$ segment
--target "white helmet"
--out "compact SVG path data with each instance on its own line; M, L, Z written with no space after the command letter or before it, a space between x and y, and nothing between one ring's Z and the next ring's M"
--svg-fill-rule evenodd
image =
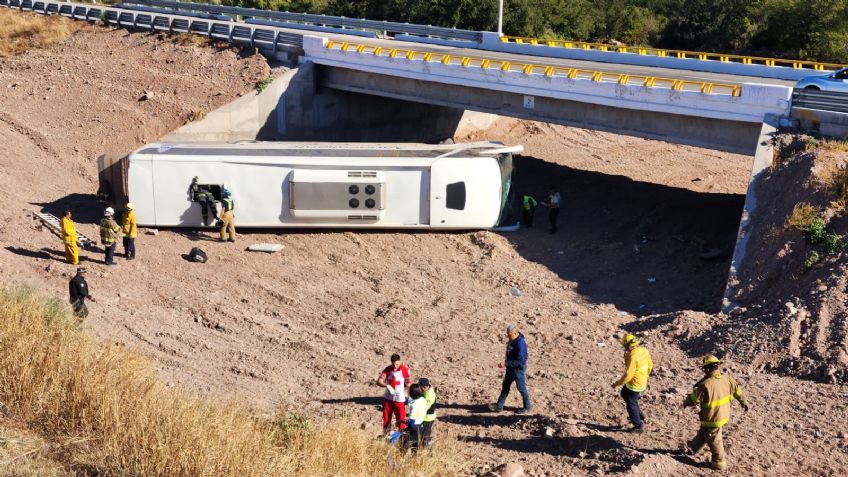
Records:
M111 207L109 207L105 209L104 214L105 217L110 217L114 215L114 209Z

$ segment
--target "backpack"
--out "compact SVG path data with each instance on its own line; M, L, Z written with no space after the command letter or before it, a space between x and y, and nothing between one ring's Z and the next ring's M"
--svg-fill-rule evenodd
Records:
M188 256L188 260L195 262L203 263L207 262L208 258L207 254L199 248L195 247L191 249L191 250Z

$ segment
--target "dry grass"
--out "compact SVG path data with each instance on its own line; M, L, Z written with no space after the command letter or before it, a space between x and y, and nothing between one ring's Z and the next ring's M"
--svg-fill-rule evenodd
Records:
M0 423L0 477L62 477L70 474L66 472L60 464L46 456L50 450L48 444L42 439L29 432L19 430L5 423Z
M785 223L785 228L793 228L799 230L807 230L814 221L819 218L820 210L819 208L808 203L800 203L795 205L791 214L787 219Z
M208 37L197 34L189 33L178 33L180 34L170 35L166 37L174 43L181 45L188 46L194 45L199 46L203 46L207 45L211 42Z
M207 114L206 110L202 108L195 110L191 111L187 119L187 123L192 122L199 121L205 118Z
M848 158L843 154L831 151L821 154L817 157L815 169L815 175L818 180L824 187L826 191L838 201L848 201Z
M82 27L81 23L57 16L43 16L38 14L25 12L18 12L6 9L0 9L0 57L4 57L19 54L31 48L43 48L60 43Z
M826 150L838 152L848 153L848 140L842 140L830 139L821 143L821 148Z
M260 420L242 405L195 398L164 388L147 360L118 346L98 343L80 331L70 315L66 304L53 300L44 300L28 289L0 289L0 397L8 413L48 440L59 441L73 437L79 443L69 464L105 475L121 476L218 477L283 476L287 475L314 476L342 475L347 476L456 476L464 472L464 462L454 439L443 439L433 452L412 457L389 452L384 442L372 439L350 423L338 420L319 426L289 415L270 420Z

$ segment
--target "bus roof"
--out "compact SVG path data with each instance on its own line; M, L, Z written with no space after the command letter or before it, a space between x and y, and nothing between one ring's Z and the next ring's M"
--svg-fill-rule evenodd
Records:
M259 158L296 157L337 158L341 157L358 158L406 158L435 159L444 155L460 157L491 157L505 148L503 144L495 142L481 142L454 144L441 144L437 145L414 143L341 143L309 142L239 142L218 144L210 143L187 143L183 144L153 143L136 150L132 155L146 155L148 160L169 160L177 156L201 159L245 157Z

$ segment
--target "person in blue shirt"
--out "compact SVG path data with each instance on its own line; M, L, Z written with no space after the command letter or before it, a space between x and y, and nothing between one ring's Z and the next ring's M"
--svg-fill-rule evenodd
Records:
M523 407L516 412L516 414L528 414L532 407L532 404L526 386L527 347L524 336L520 332L515 326L511 325L507 327L507 342L505 359L503 363L499 363L499 368L505 368L505 374L503 380L501 394L496 404L490 404L488 408L492 411L502 411L513 382L515 383L518 390L521 395L523 403Z

